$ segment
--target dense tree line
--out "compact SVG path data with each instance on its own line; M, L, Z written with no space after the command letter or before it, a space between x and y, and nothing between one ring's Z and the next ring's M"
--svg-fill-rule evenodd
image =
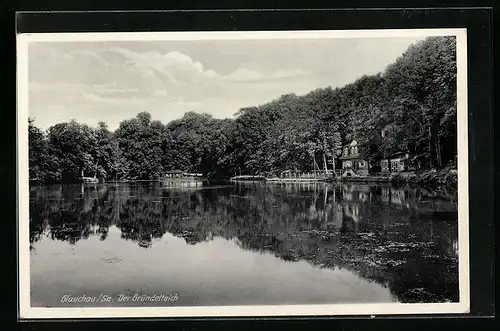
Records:
M214 119L211 115L188 112L182 118L166 124L153 120L148 112L141 112L134 118L121 122L118 129L111 133L103 122L95 128L73 121L52 126L45 132L36 127L32 118L29 122L29 148L30 178L51 181L74 180L83 175L109 179L155 179L160 177L163 171L177 169L211 175L255 174L292 169L304 170L334 168L344 144L356 138L361 153L374 167L380 160L400 152L408 153L418 169L438 169L455 165L457 152L456 139L456 41L454 37L431 37L412 45L382 73L363 77L341 88L321 88L302 96L289 94L262 105L240 109L235 119Z

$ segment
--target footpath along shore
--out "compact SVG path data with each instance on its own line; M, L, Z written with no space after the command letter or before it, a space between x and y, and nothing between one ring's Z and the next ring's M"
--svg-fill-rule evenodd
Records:
M382 175L356 176L319 177L291 178L267 177L256 175L247 175L237 176L229 178L230 181L253 181L276 182L324 182L335 183L350 182L373 183L411 184L432 187L438 187L457 188L458 176L457 171L453 169L444 169L440 170L429 170L418 173L401 173Z

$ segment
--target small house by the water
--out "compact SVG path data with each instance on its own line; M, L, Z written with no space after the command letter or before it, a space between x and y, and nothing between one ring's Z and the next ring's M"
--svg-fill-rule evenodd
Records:
M182 175L185 177L199 178L203 177L203 174L199 173L190 173L184 172Z
M85 176L84 177L84 172L82 168L81 174L80 181L84 183L98 183L99 181L99 179L97 177L97 172L95 172L93 177Z
M398 153L389 157L391 158L380 160L381 171L384 173L389 173L402 172L414 170L410 163L410 157L408 153Z
M176 170L172 170L164 172L163 177L166 178L179 178L183 177L183 171L178 169L174 169Z
M187 172L177 169L173 170L172 170L164 172L162 178L163 181L187 181L200 182L200 184L203 180L203 174L199 173L193 173Z
M342 176L367 176L369 171L368 162L362 158L358 150L358 144L356 140L352 140L349 144L343 147L342 157L341 155L340 159L342 162Z

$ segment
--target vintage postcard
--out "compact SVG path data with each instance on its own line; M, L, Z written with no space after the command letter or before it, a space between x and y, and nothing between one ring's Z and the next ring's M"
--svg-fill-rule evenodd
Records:
M312 31L18 34L18 202L19 314L22 318L266 316L415 314L466 313L469 309L467 99L466 29Z

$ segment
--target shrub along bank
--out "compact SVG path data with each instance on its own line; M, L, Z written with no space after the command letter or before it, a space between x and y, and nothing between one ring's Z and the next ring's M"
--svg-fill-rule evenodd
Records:
M415 173L394 174L388 175L378 175L354 177L345 177L332 179L329 181L352 182L383 182L397 184L411 184L433 188L444 188L449 191L455 192L457 190L458 178L457 170L446 168L445 169L437 170L433 169Z

